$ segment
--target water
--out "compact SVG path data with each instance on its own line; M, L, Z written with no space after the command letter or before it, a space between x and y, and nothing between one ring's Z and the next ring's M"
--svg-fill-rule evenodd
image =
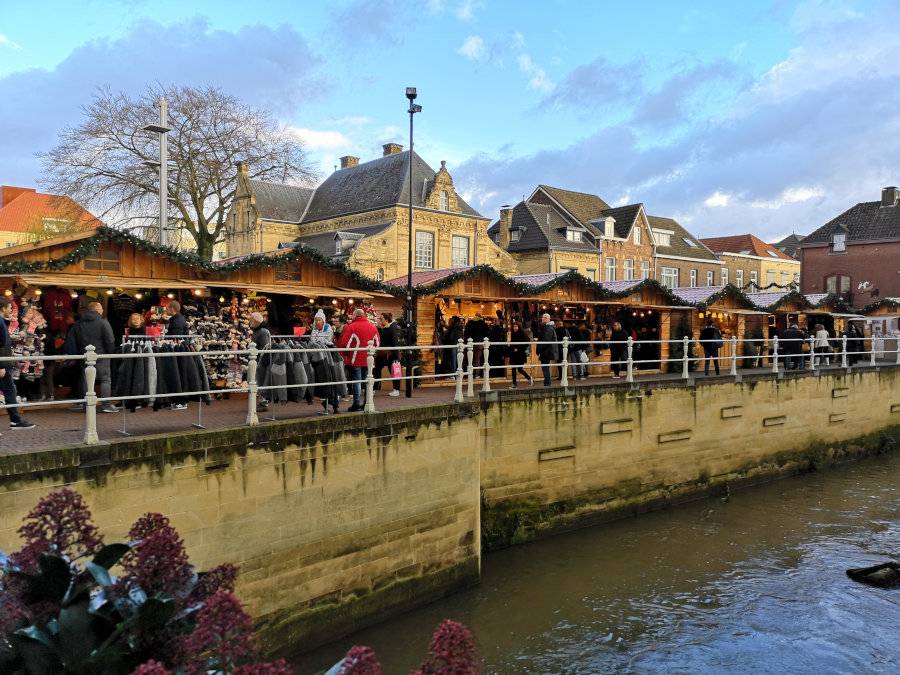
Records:
M485 556L480 586L363 631L296 660L297 671L304 674L335 663L353 643L373 646L387 673L407 673L422 660L433 628L445 617L462 621L473 630L486 673L599 673L612 672L900 673L900 590L876 589L850 581L844 571L900 557L900 457L896 454L734 493L728 503L714 499L560 536Z

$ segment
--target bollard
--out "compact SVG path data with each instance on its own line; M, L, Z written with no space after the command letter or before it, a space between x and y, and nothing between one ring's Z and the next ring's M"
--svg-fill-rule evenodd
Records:
M366 398L364 406L364 412L368 413L372 413L376 412L374 402L374 390L375 378L374 374L375 360L375 350L372 339L368 344L367 355Z
M457 403L462 403L464 400L463 389L464 369L463 371L464 357L464 344L461 338L458 341L456 349L457 351L456 390L454 400Z
M778 337L774 336L772 339L773 352L772 355L772 372L776 374L778 373Z
M489 360L490 344L489 340L486 336L483 340L483 382L482 391L487 392L491 391L490 382L490 371Z
M809 363L807 369L810 370L815 370L817 366L817 362L815 348L815 338L813 337L808 338L810 349L809 353L810 357Z
M737 378L737 351L738 341L736 336L731 336L731 348L732 352L731 357L731 365L730 372L731 376Z
M564 335L562 342L562 347L561 380L560 384L565 390L568 386L568 373L567 375L568 365L569 337Z
M630 335L627 339L627 351L626 374L626 381L630 383L634 382L633 377L633 339Z
M255 426L259 424L257 409L257 398L258 384L256 380L257 364L257 348L255 343L251 343L249 347L248 368L247 372L248 390L248 410L246 420L246 424L250 426Z
M688 337L684 335L682 343L683 345L682 368L682 379L689 380L689 361L690 341Z
M847 335L843 335L841 340L842 344L841 363L841 368L848 369L848 361L847 344L848 342ZM900 352L897 353L900 354ZM900 360L900 358L897 359Z
M467 354L468 358L467 369L467 378L468 382L467 389L467 397L471 399L475 397L474 388L474 343L472 338L469 338L467 342Z
M99 440L97 429L97 396L95 390L97 356L94 345L87 345L85 352L85 380L86 384L85 395L85 429L84 442L86 445L97 444Z

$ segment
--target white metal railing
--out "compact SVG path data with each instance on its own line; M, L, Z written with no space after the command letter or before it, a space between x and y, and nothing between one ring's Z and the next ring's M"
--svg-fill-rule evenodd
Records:
M640 379L690 380L692 367L727 369L726 377L739 378L741 370L769 372L779 376L782 369L815 372L823 368L846 369L860 366L873 367L878 365L875 341L868 338L852 338L859 341L870 340L869 349L852 349L847 336L829 339L829 353L816 348L815 338L773 339L723 338L720 345L689 338L669 340L594 340L565 338L556 341L492 342L486 338L479 343L460 340L455 345L377 346L356 347L356 352L365 351L364 377L331 380L315 383L261 385L256 381L260 357L267 354L308 354L313 351L343 355L353 352L352 348L312 346L259 349L253 344L246 350L208 350L97 354L94 346L88 346L84 355L17 355L0 359L0 368L20 362L48 361L71 361L83 363L85 393L83 397L49 401L4 403L1 408L31 408L74 404L84 406L84 444L98 444L97 405L153 398L153 392L135 395L101 397L95 393L98 361L148 358L213 357L247 357L247 379L243 386L203 390L159 393L158 397L180 400L223 394L243 393L247 395L246 425L259 425L258 399L266 390L314 387L320 385L360 387L358 399L367 413L375 413L375 384L402 380L442 382L452 379L454 386L453 402L461 403L476 396L476 379L480 379L480 392L490 392L498 371L509 368L520 369L529 374L539 369L546 387L553 383L552 369L556 367L559 386L569 388L570 374L578 379L586 377L590 369L608 371L630 383L635 382L635 370L664 370L673 363L677 372L652 374ZM392 353L404 360L427 354L455 354L455 369L451 372L417 372L399 377L375 377L378 353ZM900 343L896 349L877 353L895 355L888 363L900 365ZM198 404L198 416L192 427L202 428L202 404ZM508 362L511 349L520 350L515 363ZM491 364L492 353L496 354L500 350L502 363ZM673 345L681 352L677 357L671 355ZM122 434L129 435L123 416ZM647 347L657 352L644 358ZM381 360L379 371L386 366L392 365ZM668 347L669 355L663 356L663 346ZM719 355L727 345L729 354Z

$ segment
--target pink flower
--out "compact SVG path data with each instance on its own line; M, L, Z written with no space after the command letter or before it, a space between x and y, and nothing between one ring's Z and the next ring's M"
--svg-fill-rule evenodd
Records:
M219 591L234 592L235 584L239 569L235 565L226 563L218 566L201 575L199 580L192 593L192 600L204 600L210 597Z
M91 515L80 494L64 487L43 497L26 517L25 522L18 531L27 544L47 543L50 549L73 558L85 554L93 554L102 547L102 537L92 522Z
M463 624L445 618L433 635L429 649L430 653L429 657L413 675L468 675L477 672L475 649L473 635Z
M370 647L364 646L354 646L348 651L343 660L343 664L340 671L340 675L381 675L382 669L374 651Z
M161 663L152 659L137 667L132 673L132 675L171 675L169 670Z
M198 613L196 625L193 631L183 642L183 652L186 656L186 672L190 675L201 675L212 669L230 672L242 662L254 658L257 652L251 618L244 610L237 598L231 592L219 591L212 596Z
M177 597L186 590L192 578L193 569L188 560L183 541L169 523L168 519L160 514L148 513L139 519L128 532L131 539L136 541L132 550L123 558L122 565L125 570L122 580L127 586L138 586L148 595L159 593Z

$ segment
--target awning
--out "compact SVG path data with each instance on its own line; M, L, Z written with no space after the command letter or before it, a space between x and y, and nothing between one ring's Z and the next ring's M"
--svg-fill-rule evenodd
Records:
M715 309L710 311L717 313L735 314L742 315L769 315L769 313L762 311L746 309L742 309Z
M850 319L863 319L867 317L857 314L849 313L830 313L833 317L837 318Z
M324 287L306 286L286 284L282 285L263 285L250 283L208 281L207 286L215 288L227 288L269 294L295 295L313 298L323 297L336 298L350 298L371 299L374 295L363 291L341 289L334 287Z
M207 288L208 282L196 280L125 277L103 275L57 274L43 274L4 275L8 277L14 277L31 286L59 286L65 288L102 288L147 289L152 288L163 289L186 289Z

